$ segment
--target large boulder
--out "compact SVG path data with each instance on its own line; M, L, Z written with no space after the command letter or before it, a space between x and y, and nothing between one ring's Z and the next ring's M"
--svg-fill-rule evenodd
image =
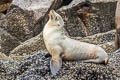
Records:
M6 31L4 29L0 28L0 50L1 52L7 54L5 55L9 55L10 51L16 47L21 43L18 39L14 37Z
M20 45L16 47L15 49L13 49L11 52L10 55L11 58L15 59L15 60L21 60L21 59L25 59L27 57L27 54L29 56L35 53L35 52L38 52L40 50L46 51L46 47L45 48L44 41L43 41L43 34L41 33L38 35L20 44ZM24 57L25 55L26 57ZM20 56L21 56L21 57ZM23 57L22 56L23 56ZM22 57L22 58L21 57Z
M31 37L35 36L41 32L43 28L43 23L45 24L48 19L48 15L47 15L51 9L56 9L60 4L62 1L63 0L31 0L33 1L29 0L13 0L9 9L7 12L6 16L3 22L6 22L3 24L7 24L2 26L1 27L3 28L9 32L9 33L17 38L21 41L23 42L28 39L33 38ZM56 3L59 2L59 5L57 5L56 7Z
M24 41L33 37L34 36L35 36L41 32L48 19L48 14L51 9L56 9L60 8L58 11L63 17L63 18L65 21L65 27L67 31L68 31L70 36L75 36L73 37L79 36L84 37L90 35L97 34L95 33L110 31L108 30L114 29L114 15L116 4L116 2L114 1L110 1L106 3L99 3L95 1L91 1L92 3L83 2L86 0L73 0L70 4L66 4L68 5L61 8L59 7L63 4L65 5L66 1L60 0L44 0L36 0L32 1L28 0L13 0L13 1L10 8L7 12L6 18L5 19L5 23L6 21L7 25L1 27L3 28L9 32L12 35L16 37L21 41ZM107 8L109 9L106 9Z
M111 53L117 49L115 49L115 45L114 41L110 41L112 42L107 42L103 44L100 44L100 45L107 53Z
M18 68L18 63L20 62L16 62L9 59L10 60L6 61L0 60L0 80L16 80L16 76L18 72L17 70Z
M104 33L100 33L93 35L85 37L71 37L71 38L85 42L94 44L98 45L103 44L107 42L110 42L115 40L115 35L116 31L115 30L111 30L109 31Z
M115 21L114 21L116 5L116 1L109 0L111 1L107 2L105 1L101 2L100 0L98 1L94 1L94 0L90 2L82 2L78 0L74 0L67 6L65 6L59 9L57 12L62 15L63 18L65 22L65 27L68 32L70 36L77 37L79 36L84 37L95 34L108 31L114 29L115 29Z
M0 3L0 12L4 12L5 11L9 8L12 1L13 0L1 0Z

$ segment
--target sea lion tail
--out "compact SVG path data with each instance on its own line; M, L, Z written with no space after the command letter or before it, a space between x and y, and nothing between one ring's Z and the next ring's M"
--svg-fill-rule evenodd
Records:
M56 75L56 74L60 69L62 65L62 59L60 58L57 60L55 60L51 59L50 64L51 73L54 75Z

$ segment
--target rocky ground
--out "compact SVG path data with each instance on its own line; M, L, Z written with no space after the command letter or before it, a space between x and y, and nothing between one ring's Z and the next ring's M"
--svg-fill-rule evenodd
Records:
M21 2L17 0L13 0L13 1L10 6L6 12L6 13L1 12L0 15L0 69L0 80L120 80L120 53L114 53L115 47L114 43L115 37L115 19L114 21L116 5L116 0L91 0L91 4L90 2L86 3L84 1L86 0L73 0L70 4L65 6L66 2L61 0L50 0L52 1L46 0L39 0L39 2L36 0L32 1L28 0L29 1L23 0ZM65 29L66 35L67 35L72 38L77 40L94 44L98 45L105 49L109 56L109 62L107 65L101 64L86 63L82 63L79 61L63 61L63 64L61 69L57 75L53 76L50 71L49 64L51 57L47 51L43 41L42 30L44 26L48 19L47 15L51 9L56 9L58 13L62 16L65 22ZM59 5L57 4L59 1ZM62 4L61 8L60 4ZM38 5L38 7L35 6Z

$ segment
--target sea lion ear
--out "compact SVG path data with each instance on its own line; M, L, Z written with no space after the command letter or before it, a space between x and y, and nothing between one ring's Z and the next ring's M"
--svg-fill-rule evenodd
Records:
M53 20L53 17L49 12L48 17L49 15L49 19Z
M59 17L57 15L55 19L57 22L59 19Z
M51 59L50 64L51 73L55 76L60 69L62 65L62 59L60 57L59 60L55 60Z

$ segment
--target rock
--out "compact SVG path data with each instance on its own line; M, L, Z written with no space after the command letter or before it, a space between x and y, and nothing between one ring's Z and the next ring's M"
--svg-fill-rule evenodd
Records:
M32 12L34 14L30 17L34 17L32 18L35 20L31 21L37 23L38 18L40 22L42 20L43 20L46 15L47 15L50 8L51 6L52 8L52 4L56 1L59 1L57 0L53 1L55 0L36 0L30 1L32 0L14 0L12 3L12 5L15 5L21 8L21 9L25 11L26 9L28 12ZM38 25L37 27L36 26L34 26L35 30L36 30L36 28L38 28ZM39 25L40 28L38 29L40 29L44 26L41 27L41 25ZM36 31L33 31L35 32L34 35L35 33L36 35ZM42 30L38 30L40 31Z
M9 59L8 56L7 56L3 53L0 52L0 60L7 61Z
M32 0L34 1L28 0L13 0L12 4L11 4L10 8L7 12L6 16L4 20L6 25L1 27L8 31L11 35L16 37L17 38L21 41L24 42L24 41L33 37L40 33L42 31L43 27L41 24L45 23L43 24L47 23L45 21L44 23L44 18L47 22L48 19L48 15L47 15L50 10L50 9L57 8L58 4L57 6L55 6L56 0L55 1L53 0ZM61 0L57 0L58 3L58 1L60 2ZM54 3L54 7L53 5ZM47 20L46 18L47 16Z
M0 59L0 80L15 80L16 78L17 72L18 74L17 70L18 64L20 62L15 62L11 60L5 61L1 61Z
M7 24L8 25L4 26L1 27L8 31L11 35L16 37L21 41L23 42L24 41L33 37L35 33L34 31L35 27L36 26L34 26L37 21L40 17L43 17L45 13L46 13L52 2L53 1L49 1L45 2L40 3L41 1L41 0L38 2L35 1L37 0L31 1L33 2L24 0L23 1L19 0L14 0L11 5L10 9L8 11L5 19L7 23ZM40 8L39 4L40 5L42 6ZM48 2L49 2L49 6L48 3Z
M110 2L114 2L118 0L92 0L90 1L94 3L99 2L99 3L102 2L107 2L105 3Z
M0 49L1 52L7 54L5 55L9 55L9 52L21 43L20 42L17 38L14 37L6 31L1 28L0 29L0 46L1 44Z
M102 44L116 40L115 39L115 32L117 31L113 30L111 30L109 31L104 33L100 33L93 35L85 37L71 37L71 38L82 41L83 42L91 43L94 44L98 45Z
M22 10L33 11L34 15L33 13L35 20L37 20L42 17L44 17L44 16L50 7L54 0L33 0L35 1L27 0L14 0L12 3L12 5L15 5L21 8Z
M6 16L2 13L0 13L0 22L1 20L2 19Z
M3 12L9 8L12 1L13 0L1 0L0 3L0 12Z
M59 10L58 11L63 17L65 21L65 27L67 31L68 31L70 36L77 37L79 36L84 37L90 35L97 34L95 33L110 31L108 30L114 29L114 11L116 6L116 2L100 3L95 3L89 4L91 3L85 3L84 0L83 1L79 0L73 0L71 4L69 4L70 8L65 9L63 8L62 8ZM61 6L60 4L62 4L62 0L42 1L41 0L37 1L36 0L32 1L27 0L29 1L14 0L10 8L7 13L5 20L6 25L1 27L8 31L11 35L17 37L20 41L24 42L26 40L31 38L35 36L41 32L44 26L48 19L48 14L51 9L57 9ZM87 9L83 8L86 7L85 4L87 4ZM84 10L84 12L79 12L82 10ZM106 19L111 18L108 20ZM57 4L58 1L59 4ZM48 4L49 2L49 6ZM66 5L65 7L67 7ZM88 15L89 13L89 17ZM81 3L82 2L84 3ZM26 4L23 4L24 3ZM42 6L39 6L40 5ZM107 8L109 9L106 9ZM104 24L101 24L102 23Z
M20 43L22 44L18 46L13 50L11 51L10 56L11 57L15 56L16 54L16 58L18 56L25 56L33 54L34 52L38 52L39 50L43 50L44 51L45 50L46 52L45 44L44 46L43 36L41 32L40 34L35 37L32 38L22 43Z
M116 80L120 78L120 65L119 67L120 60L119 60L120 55L112 54L114 55L114 59L113 56L111 56L109 64L105 65L100 64L86 63L82 63L78 61L63 61L63 64L61 69L58 74L54 77L52 75L50 71L49 65L50 57L46 57L47 52L37 52L39 53L35 54L21 62L18 69L19 69L19 71L20 75L17 76L17 80L33 80L31 79L40 80L40 79L47 80L55 80L53 79L58 80L78 80L80 79L89 80L93 79L91 80L108 80L106 79L112 80ZM118 57L119 59L117 59Z
M5 19L6 16L4 15L6 14L0 13L0 29L2 26L6 26L6 22L7 23Z
M102 2L101 3L97 2L95 2L95 1L91 3L89 2L82 2L81 4L81 1L73 0L72 3L67 6L65 6L61 8L57 11L60 15L62 15L63 18L65 22L65 27L68 32L70 36L75 37L84 37L99 33L104 32L106 32L110 30L115 29L115 25L114 21L116 5L116 1L112 2L111 1L106 3Z
M115 50L115 46L114 42L115 38L115 32L117 31L114 30L109 31L104 33L99 33L91 36L83 37L84 38L80 37L72 37L73 39L78 40L84 42L95 44L100 46L105 49L106 52L110 53L114 51Z
M3 26L5 25L1 26L1 27L8 31L11 35L17 38L21 41L23 42L24 41L32 37L33 37L33 30L32 32L34 25L33 17L30 17L33 15L32 12L25 11L20 8L16 6L12 6L6 15L6 16L4 20L6 23L5 24L7 25Z
M110 41L112 42L107 42L103 44L100 44L101 47L108 53L113 53L111 52L115 51L115 45L114 41Z

